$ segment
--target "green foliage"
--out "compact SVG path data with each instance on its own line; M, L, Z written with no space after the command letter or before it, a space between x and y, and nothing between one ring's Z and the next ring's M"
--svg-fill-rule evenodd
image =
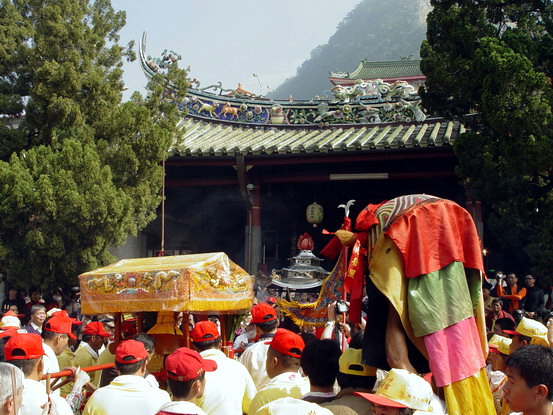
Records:
M553 7L550 1L436 1L432 2L434 8L428 17L428 34L421 48L422 69L427 77L426 87L421 92L424 105L432 112L460 117L470 130L455 142L455 150L459 158L458 174L473 188L476 196L486 202L491 208L488 224L500 246L514 262L507 266L522 268L533 266L533 271L550 277L553 269L553 124L551 77L553 73L553 22L550 17Z
M131 43L125 47L118 44L118 33L125 23L125 13L114 11L108 0L0 0L0 159L0 252L9 278L22 285L30 283L44 285L73 281L78 274L113 261L107 247L123 244L128 235L134 235L152 220L159 202L162 177L161 161L166 158L173 139L177 136L178 111L175 106L164 101L163 94L168 85L174 86L181 98L187 89L186 73L175 65L164 75L156 75L149 84L149 95L143 99L137 92L129 102L122 103L122 60L135 58Z
M330 89L331 85L328 80L328 71L345 70L352 72L364 57L372 61L389 61L400 60L402 56L413 56L418 58L418 50L425 33L424 10L425 0L363 0L348 14L338 26L336 32L325 45L320 45L313 49L310 57L299 66L295 76L287 80L268 96L278 99L287 99L291 93L294 98L308 99L318 95L324 95L324 91Z

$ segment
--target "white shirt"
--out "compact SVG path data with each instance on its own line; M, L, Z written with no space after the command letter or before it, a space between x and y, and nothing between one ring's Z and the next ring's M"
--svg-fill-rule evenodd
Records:
M207 415L203 410L193 403L188 401L176 401L174 402L170 402L165 404L159 409L158 414L160 411L164 411L177 414L196 415Z
M156 378L152 374L148 374L145 378L145 379L149 385L153 388L155 388L159 389L159 384Z
M250 403L257 391L252 378L245 367L239 362L225 356L225 354L219 350L213 349L209 349L199 353L203 358L215 361L217 364L217 368L214 372L205 372L206 384L203 396L196 400L196 404L209 415L242 415L242 412L248 414Z
M251 404L249 415L254 415L263 406L272 401L285 397L300 398L310 391L310 384L308 379L303 377L297 372L286 372L272 378L268 384L262 389L258 391Z
M93 358L97 360L99 357L99 352L95 350L86 342L82 341L79 346L87 350Z
M50 373L55 373L60 371L58 360L56 354L50 346L43 342L43 347L45 354L43 358L44 365L43 374ZM57 396L60 396L60 387L51 393ZM41 382L45 385L45 380Z
M21 411L21 415L41 415L43 410L41 407L48 401L48 396L46 393L46 388L44 384L31 379L23 379L23 390ZM73 415L70 405L62 398L58 396L52 395L50 397L55 407L55 413L58 415Z
M123 414L134 415L154 415L162 405L170 401L168 393L162 390L153 388L144 378L134 375L123 375L117 377L108 385L99 389L94 392L84 408L83 415L119 415Z
M257 389L258 390L262 389L270 380L266 371L266 366L267 352L269 348L269 345L264 343L269 340L261 340L256 343L248 347L242 354L239 360L246 368L250 374L254 382Z

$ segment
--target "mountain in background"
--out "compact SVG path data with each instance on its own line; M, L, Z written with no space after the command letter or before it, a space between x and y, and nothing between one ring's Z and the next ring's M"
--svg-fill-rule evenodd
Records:
M426 28L426 14L430 9L427 0L364 0L351 10L338 26L336 32L329 40L327 44L321 45L312 50L311 55L297 70L296 75L288 79L267 96L274 99L286 99L291 95L296 99L308 99L320 95L325 95L324 91L329 90L332 86L328 80L329 71L339 70L353 72L363 58L373 61L392 61L411 56L418 60L421 42L425 38Z

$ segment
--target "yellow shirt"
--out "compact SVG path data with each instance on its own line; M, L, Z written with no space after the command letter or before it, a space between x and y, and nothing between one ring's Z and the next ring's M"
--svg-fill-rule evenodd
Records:
M61 370L67 367L77 367L75 352L74 354L70 349L66 347L61 354L57 357L59 366ZM73 382L70 382L61 387L60 391L62 396L67 396L71 391L73 387Z
M110 363L114 363L115 361L115 355L110 352L110 349L109 344L100 354L98 359L97 361L97 365L100 365ZM102 371L98 371L98 375L96 377L96 381L95 385L100 388L100 383L102 375L104 371L103 369Z
M97 365L98 357L90 354L94 352L86 342L82 342L79 346L75 353L75 359L77 366L82 368ZM90 378L90 382L95 385L97 381L97 371L93 372L88 372Z
M263 406L277 399L287 397L300 398L310 391L310 385L308 379L303 377L297 372L286 372L276 376L263 388L257 392L250 405L249 411L249 415L255 415L258 410Z

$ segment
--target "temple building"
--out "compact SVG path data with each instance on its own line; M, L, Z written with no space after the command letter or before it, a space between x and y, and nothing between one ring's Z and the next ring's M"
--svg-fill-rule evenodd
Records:
M420 68L420 60L411 60L409 59L397 61L371 62L367 59L363 59L352 73L337 70L329 73L329 80L333 85L352 86L358 81L373 81L379 79L387 83L393 84L394 82L403 81L407 82L417 90L420 86L424 85L426 78Z
M393 76L376 80L364 79L347 88L336 82L331 98L307 100L278 101L255 95L241 89L225 89L220 85L201 87L198 81L193 81L184 101L176 103L182 110L183 135L175 140L166 164L165 255L221 251L254 275L260 270L267 274L290 265L289 259L298 255L297 237L307 232L312 236L315 246L312 254L317 255L329 239L321 230L335 231L343 222L344 210L337 207L351 200L357 201L351 208L352 219L369 203L377 203L404 194L424 193L451 199L467 207L467 196L454 171L457 161L451 145L464 128L458 121L441 118L428 118L421 107L416 88L407 82L391 83L386 80L405 79ZM119 255L156 255L161 243L161 224L158 218ZM146 55L144 36L140 45L140 61L147 77L162 69L167 59L154 59ZM323 220L315 227L306 220L306 208L315 202L324 208ZM390 66L412 67L413 76L422 79L417 61L390 62ZM352 80L364 75L363 68L343 78ZM333 266L324 262L328 272ZM169 90L166 99L172 100Z

